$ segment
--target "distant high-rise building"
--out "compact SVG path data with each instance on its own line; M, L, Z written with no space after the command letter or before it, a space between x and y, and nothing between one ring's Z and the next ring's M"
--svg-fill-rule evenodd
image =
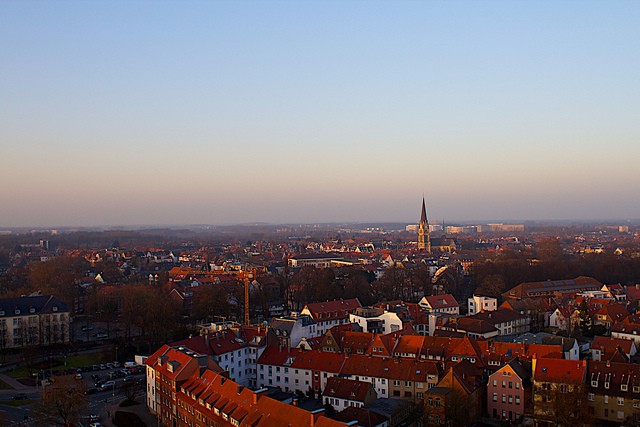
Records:
M420 221L418 227L418 242L417 244L418 250L426 250L429 254L431 251L431 246L429 226L426 210L426 207L424 198L423 196L422 204L422 208Z

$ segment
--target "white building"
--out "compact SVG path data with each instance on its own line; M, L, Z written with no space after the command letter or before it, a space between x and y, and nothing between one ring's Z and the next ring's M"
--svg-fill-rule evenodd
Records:
M396 313L389 312L381 308L361 307L356 309L355 313L349 315L349 323L356 323L361 327L363 332L367 332L385 334L398 331L402 329L402 322Z
M480 296L472 295L474 296L468 299L468 315L474 315L482 311L493 311L497 310L498 304L496 298L484 296Z

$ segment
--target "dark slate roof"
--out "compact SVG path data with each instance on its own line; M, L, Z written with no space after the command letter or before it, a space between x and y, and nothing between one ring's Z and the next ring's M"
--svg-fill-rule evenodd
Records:
M68 306L60 300L50 295L44 295L42 296L26 296L10 298L0 299L0 313L0 317L13 317L17 315L15 311L19 310L19 315L38 314L44 314L58 312L68 312L69 310ZM34 313L30 313L32 308L35 310ZM57 309L54 311L54 306Z

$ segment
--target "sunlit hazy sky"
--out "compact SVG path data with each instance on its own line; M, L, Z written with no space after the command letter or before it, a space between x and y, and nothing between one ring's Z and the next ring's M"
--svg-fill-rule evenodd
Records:
M0 3L0 226L61 226L153 224L223 224L249 222L418 221L421 197L425 195L430 218L449 222L488 219L595 219L640 217L640 2L636 1L318 1L173 1L6 1Z

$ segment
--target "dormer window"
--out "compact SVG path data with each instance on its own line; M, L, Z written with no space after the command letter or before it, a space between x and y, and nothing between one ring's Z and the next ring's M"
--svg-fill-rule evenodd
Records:
M15 314L18 315L20 314L20 309L15 309Z
M31 307L30 310L30 312L31 314L35 313L35 308Z
M609 389L610 384L609 382L605 382L604 385L605 389Z
M621 384L621 391L626 391L624 392L628 391L628 385L626 384Z
M596 380L592 380L591 382L591 386L595 388L599 387L598 386L598 381Z
M636 393L640 393L640 386L633 386L633 392Z
M54 312L57 312L58 311L58 307L54 305L52 308L53 313Z
M0 316L4 316L5 314L4 310L0 310Z

